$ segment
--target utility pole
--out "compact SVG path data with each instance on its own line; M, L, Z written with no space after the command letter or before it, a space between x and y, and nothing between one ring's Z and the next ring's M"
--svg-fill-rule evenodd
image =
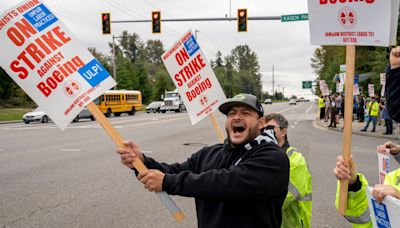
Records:
M261 101L264 102L263 95L263 82L261 79Z
M285 87L282 87L283 93L282 92L283 98L284 101L285 99L284 91Z
M197 41L197 33L200 32L199 30L195 29L195 38Z
M274 84L274 63L272 66L272 98L275 99Z
M116 82L117 80L116 71L116 67L115 58L116 60L115 53L115 39L118 38L122 38L121 36L117 37L113 35L112 38L112 57L113 73L113 77ZM117 85L113 88L116 89L117 89Z
M279 88L277 90L277 99L279 99L279 94L278 94L280 91L279 92L280 88L280 85L276 86Z

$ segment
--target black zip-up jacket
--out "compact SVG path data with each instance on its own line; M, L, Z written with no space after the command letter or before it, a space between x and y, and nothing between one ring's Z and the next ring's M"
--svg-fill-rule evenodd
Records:
M388 113L390 117L391 118L397 122L400 122L400 68L394 68L396 69L389 70L386 79L385 94Z
M230 149L227 143L206 147L191 156L186 162L169 165L164 163L159 163L145 156L145 165L149 168L160 170L166 174L163 180L163 190L170 194L195 198L198 223L199 228L241 228L248 227L255 228L260 227L279 228L282 220L281 207L288 191L289 171L289 161L284 151L273 142L264 142L247 151L243 146L235 149Z

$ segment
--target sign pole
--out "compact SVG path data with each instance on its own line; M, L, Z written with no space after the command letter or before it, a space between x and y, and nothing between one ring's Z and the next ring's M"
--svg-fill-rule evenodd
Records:
M212 122L218 137L221 143L224 143L225 136L224 135L221 128L220 127L218 123L214 114L215 113L211 113L209 116Z
M119 133L111 124L106 118L103 114L93 102L92 102L87 105L88 109L99 123L101 124L104 129L112 139L116 145L120 148L124 147L123 141L124 141L123 137ZM156 194L172 214L176 221L184 221L185 216L169 195L164 192L157 192ZM139 173L148 170L144 163L140 159L136 159L133 163L134 167Z
M343 137L343 154L342 152L343 158L347 161L349 161L351 153L352 132L353 98L354 77L355 71L355 62L356 46L352 45L348 45L346 48L346 70L345 103L345 109ZM339 212L341 215L345 215L347 203L347 199L348 189L349 180L342 180L340 183L339 208Z

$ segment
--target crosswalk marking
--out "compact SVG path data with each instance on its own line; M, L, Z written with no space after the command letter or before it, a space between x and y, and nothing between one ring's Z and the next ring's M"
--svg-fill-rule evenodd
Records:
M61 149L62 152L78 152L81 150L79 149L71 149L67 148L65 149Z

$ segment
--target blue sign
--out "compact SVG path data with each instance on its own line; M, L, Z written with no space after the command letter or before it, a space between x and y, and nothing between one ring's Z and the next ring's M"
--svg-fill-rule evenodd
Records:
M58 20L56 16L51 12L42 4L41 4L24 14L23 16L40 32Z
M380 228L391 228L391 227L388 214L387 209L385 204L381 204L377 202L373 199L371 199L377 224L377 227Z
M184 43L184 45L186 49L190 56L191 57L195 52L199 50L199 46L195 39L194 39L193 35L189 37Z
M110 76L106 69L96 60L98 59L93 59L93 60L78 70L78 71L89 84L93 87L94 87Z
M359 75L357 74L355 74L354 79L354 84L358 84L359 80Z

